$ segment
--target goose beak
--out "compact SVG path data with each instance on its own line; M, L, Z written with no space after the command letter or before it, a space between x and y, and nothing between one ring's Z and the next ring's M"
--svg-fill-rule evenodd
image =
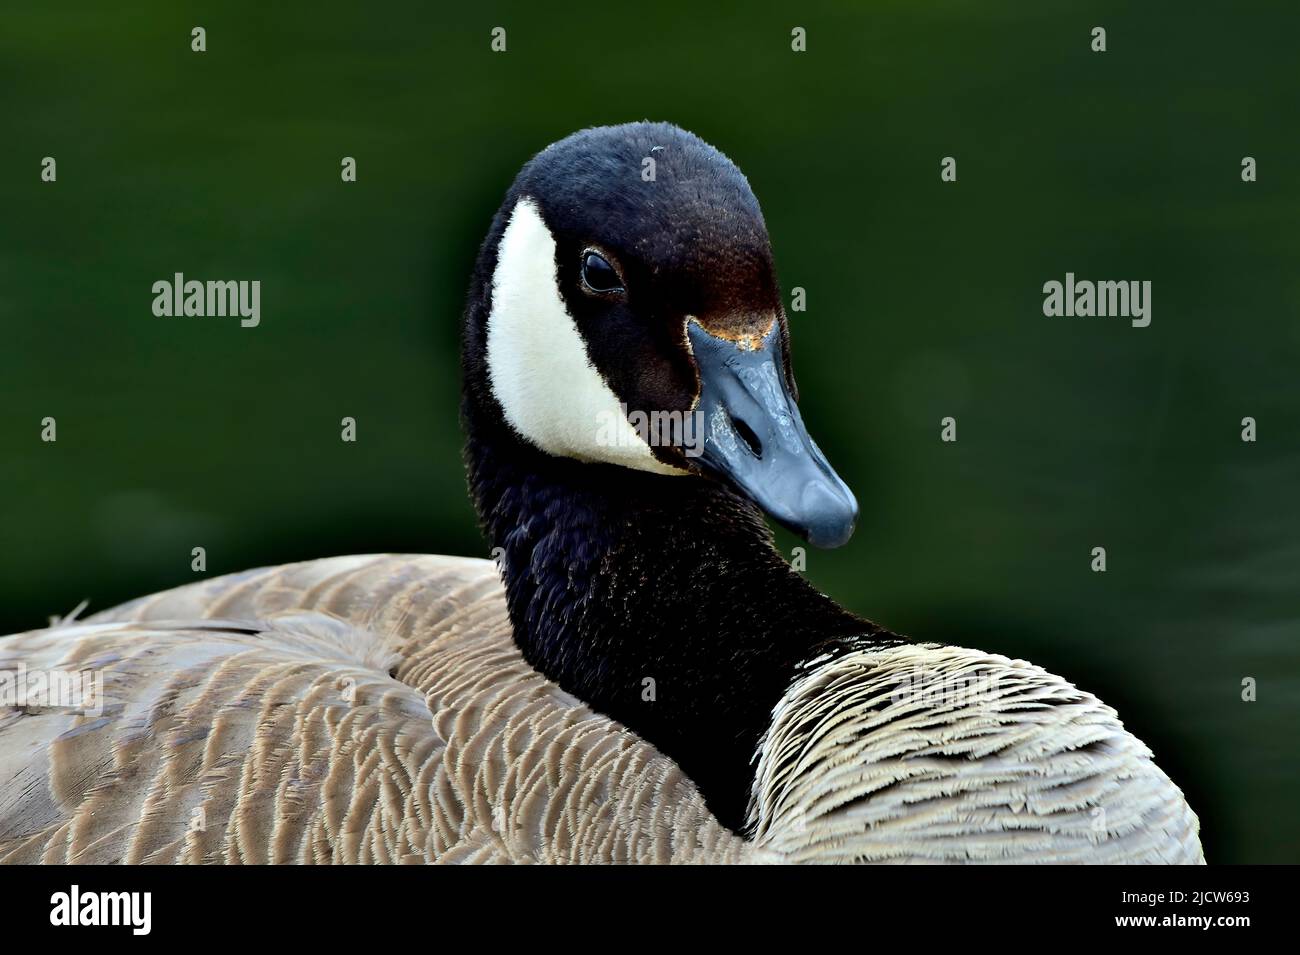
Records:
M705 436L698 458L703 468L733 485L758 505L771 518L815 546L831 548L843 545L852 535L859 511L855 496L834 471L808 433L785 382L779 328L775 322L767 337L749 350L728 339L712 335L693 319L687 321L687 333L701 379L698 404Z

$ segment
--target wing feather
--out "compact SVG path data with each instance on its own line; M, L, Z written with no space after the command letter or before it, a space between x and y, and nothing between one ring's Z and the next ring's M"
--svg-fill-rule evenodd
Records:
M382 554L321 560L230 575L156 594L71 624L0 639L0 670L85 672L104 682L100 711L29 707L0 711L0 862L227 863L736 861L750 856L749 846L719 825L673 762L547 681L527 665L513 644L499 579L489 561ZM559 769L581 764L581 776Z

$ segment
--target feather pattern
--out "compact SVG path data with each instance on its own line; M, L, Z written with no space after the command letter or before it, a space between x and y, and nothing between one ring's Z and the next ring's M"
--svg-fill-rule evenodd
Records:
M534 672L515 649L496 568L487 561L432 557L383 556L328 559L230 575L138 600L76 624L0 639L0 668L91 670L104 674L104 711L99 716L52 709L0 710L0 860L7 862L151 863L628 862L736 861L754 856L750 846L712 819L696 789L674 763Z
M762 748L749 812L757 843L794 862L905 862L1202 863L1198 821L1178 789L1152 761L1150 749L1124 729L1115 712L1092 695L1025 661L958 647L914 644L852 651L809 670L779 702Z
M1201 861L1195 816L1147 751L1101 702L1035 666L976 651L920 644L848 651L811 664L778 705L759 753L748 841L720 825L675 763L532 670L515 647L495 566L482 560L389 555L327 559L230 575L150 596L88 619L0 640L0 669L87 670L104 675L102 713L33 708L0 713L0 861L101 863L752 862Z

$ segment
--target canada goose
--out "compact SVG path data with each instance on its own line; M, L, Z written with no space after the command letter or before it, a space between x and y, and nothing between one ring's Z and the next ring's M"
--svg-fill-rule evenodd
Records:
M216 578L0 641L0 668L102 674L102 713L33 707L0 711L0 859L7 861L341 861L1202 862L1196 815L1143 746L1098 699L1031 664L975 650L910 642L848 612L810 586L776 551L762 512L820 545L841 545L852 531L858 505L806 432L795 401L787 328L764 221L746 179L723 154L674 125L639 123L584 131L552 145L524 166L493 221L473 274L463 330L463 410L470 489L497 562L422 556L336 557ZM672 441L631 423L639 411L681 424Z

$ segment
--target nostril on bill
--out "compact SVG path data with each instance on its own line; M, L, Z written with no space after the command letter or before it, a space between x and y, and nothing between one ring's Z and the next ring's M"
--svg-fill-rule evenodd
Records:
M755 457L761 460L763 450L762 443L753 430L742 420L733 416L730 420L734 430L741 438Z

